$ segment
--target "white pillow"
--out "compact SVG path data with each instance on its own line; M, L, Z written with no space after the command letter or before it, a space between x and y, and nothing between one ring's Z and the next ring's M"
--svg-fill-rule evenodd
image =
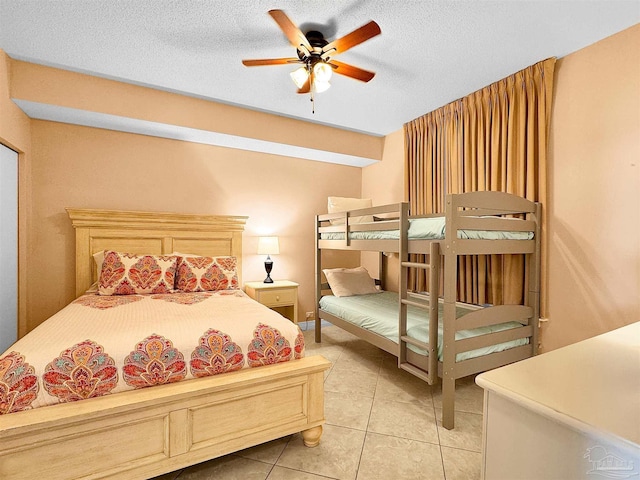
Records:
M372 207L372 201L370 198L366 199L343 197L338 197L330 196L328 199L328 213L336 213L359 209L368 208ZM365 216L351 217L351 223L366 223L374 221L372 215L367 215ZM337 225L344 224L344 221L340 219L331 220L331 224Z
M323 270L334 296L339 297L344 297L356 295L362 295L382 292L376 288L374 279L369 274L367 270L363 267L358 267L351 269L346 268L326 269Z
M101 278L100 277L103 261L104 263L105 250L102 250L97 252L93 254L93 258L96 265L97 279Z

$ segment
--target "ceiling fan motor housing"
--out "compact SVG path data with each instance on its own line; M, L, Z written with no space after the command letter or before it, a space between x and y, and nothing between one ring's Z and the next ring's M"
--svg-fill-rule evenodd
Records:
M325 39L323 34L318 31L312 30L304 34L313 50L307 53L305 48L297 47L297 54L301 61L305 61L310 54L313 59L313 57L316 57L316 61L320 61L323 47L327 45L328 41Z

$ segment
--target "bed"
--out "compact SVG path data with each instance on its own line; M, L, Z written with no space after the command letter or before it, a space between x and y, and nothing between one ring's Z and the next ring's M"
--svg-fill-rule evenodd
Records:
M398 357L398 366L434 386L441 378L443 397L443 427L454 429L455 383L456 379L518 361L535 355L538 344L540 265L540 230L541 204L502 192L472 192L447 196L444 215L410 216L408 204L403 203L316 215L316 305L315 342L321 342L322 319L332 323ZM463 304L457 299L458 259L461 255L520 254L525 256L526 292L523 304L483 306ZM338 295L333 281L323 282L323 276L340 274L340 282L363 275L355 269L323 269L322 250L376 251L380 253L380 284L384 290L385 264L382 254L397 253L400 260L398 293L380 292L371 284L350 288ZM429 292L408 292L408 275L411 268L428 270ZM424 255L425 261L415 260L410 254Z
M323 381L329 362L320 356L304 357L304 341L296 325L254 301L234 287L241 285L242 234L246 217L171 214L166 213L76 209L67 209L76 233L76 289L77 299L0 355L0 413L0 466L0 478L22 479L41 478L53 479L149 478L300 431L306 446L318 445L324 424ZM220 288L208 292L192 286L176 294L154 284L155 292L127 295L104 295L90 290L98 278L95 252L126 252L134 259L153 257L177 266L189 255L189 266L210 257L224 267L208 280L221 283ZM28 338L32 336L41 347L26 354ZM99 288L123 288L124 282L105 284L101 275ZM116 350L124 331L130 335L122 352ZM242 333L238 315L249 325L250 332ZM171 268L159 275L170 284ZM68 366L75 361L72 376ZM73 336L61 334L71 329Z

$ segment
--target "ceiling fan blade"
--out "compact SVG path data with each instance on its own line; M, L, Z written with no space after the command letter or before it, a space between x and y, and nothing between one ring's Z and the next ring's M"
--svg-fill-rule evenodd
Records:
M381 30L378 24L374 21L370 21L370 22L348 34L327 44L323 49L323 58L331 54L336 55L342 53L351 48L381 33Z
M335 73L350 77L363 82L367 82L371 80L375 75L375 73L341 62L332 59L329 63L334 69Z
M308 51L313 50L307 38L301 31L289 18L284 11L275 9L268 12L280 27L289 40L292 45L297 48L301 45L304 45Z
M302 87L298 89L297 93L300 94L304 94L309 93L311 89L311 85L310 78L308 78L305 83Z
M246 66L260 66L275 65L286 64L301 63L300 59L296 58L276 58L274 59L259 59L243 60L242 63Z

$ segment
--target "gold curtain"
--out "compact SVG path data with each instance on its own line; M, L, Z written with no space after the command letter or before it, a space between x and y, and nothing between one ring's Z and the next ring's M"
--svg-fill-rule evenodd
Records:
M444 168L446 164L444 143L445 119L445 112L441 109L425 115L405 125L405 139L407 168L405 168L405 192L409 192L406 198L409 203L411 214L416 215L442 212L444 208L444 189L433 189L431 185L440 185L444 182L445 176ZM411 289L417 291L425 291L427 287L427 277L424 272L410 269L408 281ZM411 261L425 261L425 255L412 255Z
M555 58L549 58L404 125L406 150L405 191L413 214L444 212L444 194L488 190L512 193L546 205L546 165L548 136L551 107ZM525 289L524 262L522 256L472 256L460 258L458 294L461 301L477 303L521 303ZM409 280L410 289L425 290L427 278L420 272L414 272ZM542 303L546 303L544 266L546 255L546 228L543 214L542 255L543 274Z

